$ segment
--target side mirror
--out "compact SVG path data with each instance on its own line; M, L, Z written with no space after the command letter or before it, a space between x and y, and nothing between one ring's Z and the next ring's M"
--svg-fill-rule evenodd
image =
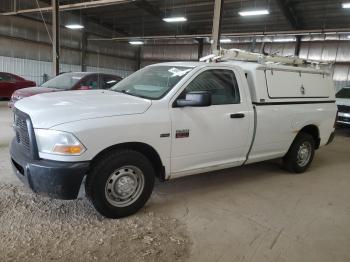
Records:
M176 102L176 107L206 107L211 105L211 93L206 91L193 91L195 92L190 92L186 94L186 98L184 99L177 99Z

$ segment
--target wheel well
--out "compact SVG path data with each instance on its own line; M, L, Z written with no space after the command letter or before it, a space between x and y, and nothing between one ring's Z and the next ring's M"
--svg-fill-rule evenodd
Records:
M126 143L123 143L115 145L112 146L105 149L95 156L92 161L92 164L100 159L106 154L107 154L112 151L116 150L125 149L131 149L139 152L149 159L150 162L153 166L156 173L156 176L162 181L166 180L165 179L165 169L163 165L159 155L155 149L151 146L147 144L139 142L130 142Z
M309 134L314 138L315 144L315 149L318 149L320 144L320 139L319 130L317 126L313 125L309 125L304 127L299 131L299 133L302 132Z

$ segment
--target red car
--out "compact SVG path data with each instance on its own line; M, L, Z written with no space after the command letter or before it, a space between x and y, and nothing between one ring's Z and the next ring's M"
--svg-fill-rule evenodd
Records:
M26 80L23 78L19 76L13 74L2 72L0 72L0 98L11 98L11 95L17 90L23 88L36 86L36 83L32 81Z
M121 80L122 78L118 76L114 75L100 73L78 72L72 72L70 73L64 73L57 76L46 82L39 87L33 87L20 89L14 92L9 103L9 107L13 107L13 104L17 101L23 98L31 96L36 94L54 92L60 91L79 90L105 89L109 89Z

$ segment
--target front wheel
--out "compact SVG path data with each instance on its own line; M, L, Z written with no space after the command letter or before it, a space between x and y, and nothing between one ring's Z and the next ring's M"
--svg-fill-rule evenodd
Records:
M155 174L153 166L147 158L142 154L136 151L130 150L118 150L107 155L98 161L92 168L91 172L88 174L85 186L87 194L97 211L104 216L110 218L121 218L135 213L144 206L151 194L154 186Z
M289 171L293 173L302 173L306 171L309 167L313 159L315 150L315 142L313 137L309 134L303 132L298 134L291 146L288 152L283 159L284 167Z

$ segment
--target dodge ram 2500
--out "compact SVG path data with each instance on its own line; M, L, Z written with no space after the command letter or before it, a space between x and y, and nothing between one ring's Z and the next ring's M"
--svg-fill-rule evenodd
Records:
M156 64L143 68L121 81L109 90L82 91L42 94L18 101L14 109L14 127L16 135L12 142L10 152L14 171L18 177L34 191L59 199L73 199L77 197L84 177L86 194L97 210L106 217L117 218L133 214L145 204L153 190L155 178L163 180L233 167L282 157L285 169L296 174L308 169L313 159L315 150L331 142L334 136L334 124L337 110L332 80L328 73L317 69L276 64L235 61L214 63L194 62L179 62Z

